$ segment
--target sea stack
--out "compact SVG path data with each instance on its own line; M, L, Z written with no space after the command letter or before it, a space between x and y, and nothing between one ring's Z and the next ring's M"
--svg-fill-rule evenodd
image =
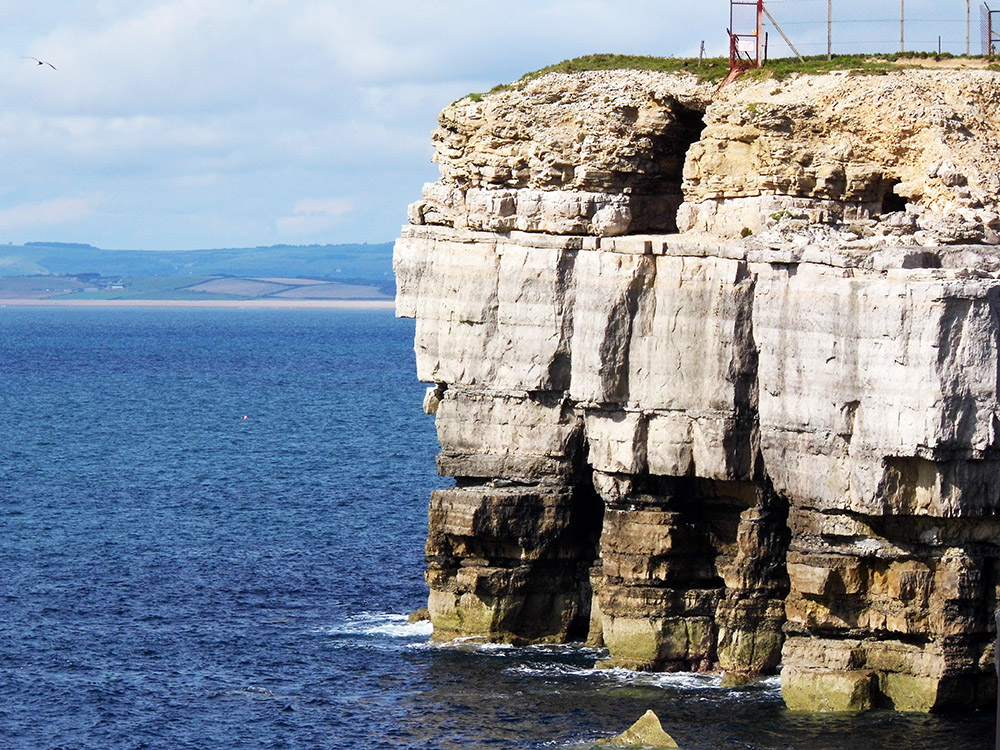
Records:
M690 75L634 71L552 73L446 107L433 137L441 176L412 207L395 249L398 315L416 318L416 363L441 442L438 469L456 484L431 496L427 552L430 614L436 639L471 636L516 643L584 641L608 647L607 666L756 675L781 669L783 696L793 710L855 711L878 706L914 712L993 705L993 654L1000 560L1000 72L903 70L880 75L831 74L739 82L720 91Z

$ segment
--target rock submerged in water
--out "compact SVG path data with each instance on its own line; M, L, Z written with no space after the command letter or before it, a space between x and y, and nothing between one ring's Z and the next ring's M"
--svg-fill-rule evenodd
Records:
M419 608L408 615L407 619L408 623L412 624L422 622L426 622L431 620L429 609L425 608Z
M663 730L659 718L652 710L648 710L644 715L623 733L613 738L599 740L596 744L601 746L663 748L677 749L679 747L673 738Z

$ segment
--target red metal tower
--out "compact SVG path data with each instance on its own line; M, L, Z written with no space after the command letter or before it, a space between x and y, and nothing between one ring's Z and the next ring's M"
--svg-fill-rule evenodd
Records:
M992 10L985 1L981 7L982 54L991 57L996 55L1000 38L1000 11ZM998 736L1000 736L1000 730L998 730Z
M763 0L731 0L730 26L728 30L730 41L730 72L751 69L760 67L763 55L763 18L765 13Z

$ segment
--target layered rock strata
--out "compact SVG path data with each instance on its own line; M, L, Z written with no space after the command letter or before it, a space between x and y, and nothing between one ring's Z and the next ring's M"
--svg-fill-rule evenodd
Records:
M434 138L442 180L426 188L396 246L397 314L416 318L416 363L442 443L437 468L456 485L432 495L427 549L431 615L436 638L472 637L521 643L583 640L608 647L606 666L667 670L724 670L734 678L782 669L783 695L793 709L856 710L874 706L927 711L992 701L994 613L1000 588L1000 254L996 249L1000 179L1000 77L992 73L907 71L880 77L828 76L735 85L717 95L688 76L617 71L550 76L445 110Z

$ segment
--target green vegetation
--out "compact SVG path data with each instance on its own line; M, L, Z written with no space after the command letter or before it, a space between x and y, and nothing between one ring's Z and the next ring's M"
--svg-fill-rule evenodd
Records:
M728 58L706 58L700 64L698 59L607 54L594 54L560 62L526 74L513 83L496 85L487 93L491 94L521 87L532 80L551 72L570 73L599 70L619 70L624 69L666 72L686 72L691 73L706 81L721 81L728 72ZM478 103L487 94L479 93L472 93L457 101L468 99Z
M176 290L206 282L216 278L215 276L192 276L182 277L144 276L129 276L118 279L118 283L104 284L109 287L118 286L124 289L142 289L144 293Z
M779 81L793 74L819 74L846 70L854 74L877 75L907 67L919 66L908 61L937 57L921 53L896 53L885 55L857 54L853 55L836 55L828 60L825 55L806 57L803 62L796 58L781 58L770 60L760 69L748 71L747 76L758 80L773 79ZM942 54L939 58L953 57Z
M700 63L697 58L685 58L600 54L595 54L561 62L530 73L522 77L518 83L530 80L550 72L568 73L593 70L610 70L623 69L646 70L665 72L686 72L694 74L703 80L721 80L728 72L728 58L707 58Z
M877 75L909 67L920 67L920 60L935 61L955 59L971 59L982 60L986 58L958 56L949 53L915 52L904 53L835 55L829 61L825 55L806 57L804 61L794 57L770 59L760 69L748 71L746 75L752 79L761 80L772 79L779 81L793 74L819 74L846 70L857 75ZM568 73L605 70L645 70L676 73L691 73L706 82L720 82L728 74L729 66L728 58L707 58L699 62L698 58L684 58L605 54L594 54L560 62L526 74L513 83L495 86L488 94L521 87L532 80L551 72ZM475 93L463 98L478 102L485 94ZM1000 70L1000 63L988 63L989 70Z
M65 301L74 300L111 300L122 301L126 300L181 301L189 300L194 301L230 300L242 301L252 299L253 297L218 294L199 293L181 289L172 291L165 290L145 292L133 292L123 291L118 293L101 291L95 292L82 292L51 297L46 299Z

